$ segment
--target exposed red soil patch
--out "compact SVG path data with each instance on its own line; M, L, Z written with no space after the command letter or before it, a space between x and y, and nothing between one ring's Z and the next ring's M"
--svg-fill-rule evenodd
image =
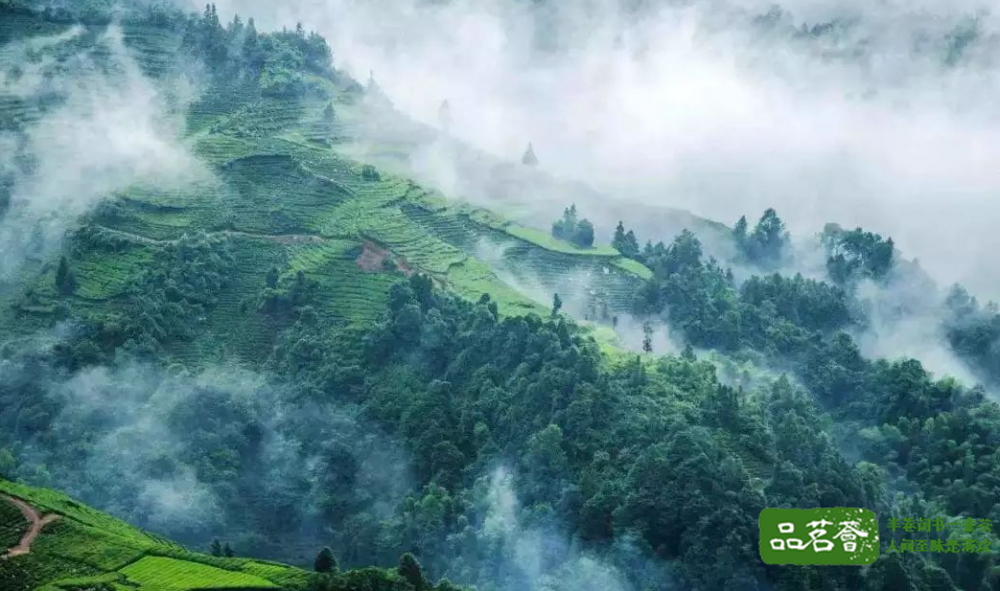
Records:
M388 250L377 245L370 241L366 241L363 245L362 251L356 259L357 265L363 270L369 272L379 272L384 271L384 262L392 253ZM392 260L397 270L401 271L407 275L412 275L413 271L401 257L393 255Z
M27 554L30 552L30 547L33 542L38 536L44 526L61 518L59 514L49 514L42 517L36 509L24 501L16 498L5 495L0 495L1 498L17 506L29 523L29 528L22 537L18 545L12 547L7 550L6 554L0 556L0 559L7 559L16 556Z

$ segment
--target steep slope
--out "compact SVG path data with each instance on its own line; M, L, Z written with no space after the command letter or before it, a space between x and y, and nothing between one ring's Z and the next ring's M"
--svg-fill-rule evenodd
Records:
M453 205L407 179L381 172L344 156L359 140L373 141L355 130L363 122L384 115L388 107L345 79L328 85L334 99L265 96L257 85L215 79L192 105L175 104L187 121L186 146L208 167L195 178L172 188L139 184L122 190L83 220L67 259L79 286L66 301L52 288L56 266L52 258L32 261L21 276L22 293L6 293L2 325L15 334L48 325L57 317L116 313L119 300L157 252L176 244L182 236L200 233L228 241L234 260L214 308L205 315L205 326L227 328L214 334L210 345L187 348L182 360L215 359L229 351L248 354L266 343L270 329L240 310L246 295L262 289L265 271L276 267L282 282L300 272L319 284L315 305L322 314L352 322L367 322L378 314L395 273L392 265L365 269L355 261L368 244L385 250L403 272L423 272L444 286L473 300L488 292L504 313L545 312L554 291L560 292L569 310L581 313L602 306L614 314L628 309L627 295L647 271L606 246L588 252L528 230L471 205ZM182 36L171 28L125 23L121 32L129 59L169 90L180 67L177 55ZM9 104L7 125L12 132L27 129L51 107L42 100L20 99L10 94L0 97ZM97 64L101 63L103 27L89 27L69 44L54 44L53 59L68 59L74 51L89 51ZM25 14L4 17L4 35L11 39L20 31L40 30L50 35L66 34L68 28Z

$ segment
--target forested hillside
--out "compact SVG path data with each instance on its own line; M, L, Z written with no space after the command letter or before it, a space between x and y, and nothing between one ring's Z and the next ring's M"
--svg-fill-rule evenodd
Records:
M309 22L285 31L261 31L247 14L225 19L213 4L192 15L168 4L115 2L47 3L0 0L0 546L13 548L30 531L18 499L49 519L26 552L0 559L0 588L21 591L266 589L444 591L460 585L489 590L1000 590L996 534L987 526L974 532L984 551L896 552L911 530L889 527L889 519L1000 522L1000 409L992 394L1000 379L1000 311L959 286L942 287L876 229L817 228L809 249L793 241L777 210L733 213L734 227L670 208L638 207L608 223L609 196L544 174L544 157L520 164L481 155L444 131L412 121L395 109L374 78L354 81ZM757 519L762 509L840 507L870 508L880 516L881 558L865 568L764 565L759 555ZM444 192L406 168L430 144L457 155L476 174L493 177L491 200ZM960 376L927 369L940 361L893 350L884 336L913 321L936 333ZM958 527L928 535L943 544L967 538ZM540 209L529 201L546 193L553 200Z

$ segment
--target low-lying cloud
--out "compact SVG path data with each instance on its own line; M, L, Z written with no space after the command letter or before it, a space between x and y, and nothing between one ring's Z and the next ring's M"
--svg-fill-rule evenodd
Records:
M17 460L12 476L43 486L53 486L143 528L200 548L214 536L233 541L242 553L298 561L318 547L344 541L335 524L363 511L375 519L388 519L413 485L405 452L394 440L357 418L350 406L333 401L322 403L296 399L288 387L255 372L233 366L216 366L193 373L174 366L166 369L137 362L92 367L69 374L35 363L31 346L25 342L22 353L0 362L0 387L12 412L0 420L3 430L16 438L0 437L0 449L9 446ZM43 427L25 435L22 421L40 421L39 408L53 413ZM8 398L24 386L31 389L22 405ZM343 503L331 515L330 502Z
M398 109L434 125L441 101L450 101L453 135L496 155L515 160L531 140L544 169L565 177L583 179L622 198L681 207L731 224L742 213L753 215L772 205L800 235L818 232L826 221L865 226L890 236L943 282L961 281L986 296L1000 296L1000 278L987 269L987 255L1000 246L990 221L1000 218L995 195L1000 188L1000 114L987 98L998 88L1000 71L994 58L998 20L986 2L832 2L828 0L786 0L775 12L772 1L744 0L641 4L608 1L580 4L454 1L429 3L401 0L377 3L305 0L278 5L251 0L220 1L222 12L252 14L265 26L289 25L298 20L328 36L338 63L363 80L371 69Z
M47 257L57 249L67 229L81 215L112 193L143 183L166 190L208 173L180 142L184 123L174 102L185 93L172 93L165 81L154 81L146 77L125 46L120 28L113 25L100 33L75 27L59 35L20 42L0 48L0 95L16 97L30 109L39 109L23 126L0 134L0 178L7 179L10 207L0 220L0 279L17 272L28 257ZM77 45L73 42L84 35L97 35L96 42Z
M650 560L624 540L602 554L583 550L554 524L542 525L530 517L531 509L521 505L516 492L516 475L502 465L480 480L475 488L477 510L482 512L482 520L472 524L476 550L487 559L480 562L474 559L470 567L484 570L464 576L484 591L630 591L638 589L665 591L677 588L663 565ZM469 557L459 555L454 562L461 569L468 564Z

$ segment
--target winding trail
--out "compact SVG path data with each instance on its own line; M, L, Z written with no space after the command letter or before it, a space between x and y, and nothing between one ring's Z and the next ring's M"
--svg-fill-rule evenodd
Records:
M24 501L7 495L0 494L1 498L17 506L21 512L30 524L29 528L22 537L18 545L9 548L5 554L0 555L0 559L5 560L12 557L30 553L30 547L33 542L38 536L44 526L61 518L58 514L49 514L42 517L36 509Z

